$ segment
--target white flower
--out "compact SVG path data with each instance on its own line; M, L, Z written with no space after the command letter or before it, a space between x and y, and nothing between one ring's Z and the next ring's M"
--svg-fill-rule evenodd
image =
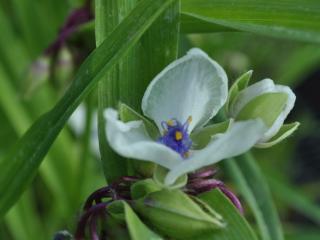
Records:
M255 146L263 148L269 147L281 141L293 133L298 128L299 124L298 122L284 125L284 122L294 105L296 97L292 90L286 86L274 84L273 80L267 79L262 80L248 87L246 87L252 72L250 71L239 78L239 80L235 82L234 87L231 88L230 93L233 98L231 102L229 98L228 115L237 120L243 120L255 118L261 118L267 126L269 128ZM234 95L231 91L235 91L236 88L238 92Z
M151 161L170 170L165 179L165 184L172 185L178 177L184 174L215 163L223 159L232 157L248 151L261 137L265 131L265 126L261 120L251 120L227 124L219 124L203 127L221 108L227 100L228 88L228 80L226 74L221 66L210 58L201 49L192 49L183 57L170 64L152 80L145 93L142 102L142 110L145 115L154 121L161 135L157 140L150 137L142 120L125 122L119 120L117 111L109 108L105 111L107 138L110 145L117 153L125 157L149 161ZM202 143L197 146L197 141L193 141L193 135L197 139L201 139Z

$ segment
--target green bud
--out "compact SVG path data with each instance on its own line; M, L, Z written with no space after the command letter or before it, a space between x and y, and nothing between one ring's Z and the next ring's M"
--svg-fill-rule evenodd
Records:
M229 117L233 118L237 121L247 120L261 118L267 127L267 130L255 146L258 147L269 147L281 141L293 133L297 129L298 125L296 124L287 126L282 129L285 119L292 109L296 99L295 95L289 87L275 84L271 79L265 79L247 87L252 72L248 72L240 77L232 86L229 92L229 98L227 104L227 113Z
M203 207L203 204L200 205L186 194L179 190L173 190L165 189L160 191L150 193L145 197L134 202L133 208L161 233L166 235L175 239L182 239L191 238L198 235L214 231L218 229L222 228L226 225L222 220L221 216L216 213L212 210L208 211L209 206Z
M133 199L137 199L142 198L149 194L150 193L155 192L161 190L161 188L158 184L157 185L153 179L144 179L146 180L139 181L135 183L131 186L131 195Z

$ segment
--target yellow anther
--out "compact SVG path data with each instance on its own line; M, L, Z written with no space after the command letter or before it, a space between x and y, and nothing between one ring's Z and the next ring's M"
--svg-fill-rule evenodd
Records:
M181 131L176 131L175 134L175 138L177 141L181 140L183 136Z
M167 123L168 126L174 126L174 121L172 120L168 120Z
M187 120L188 123L190 124L192 121L192 116L189 116Z

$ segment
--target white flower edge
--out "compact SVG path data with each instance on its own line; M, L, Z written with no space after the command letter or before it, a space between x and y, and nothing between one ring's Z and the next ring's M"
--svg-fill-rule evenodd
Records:
M259 143L267 142L269 140L279 131L285 120L288 115L293 108L295 103L296 97L292 90L288 86L278 85L274 84L273 80L269 79L265 79L253 84L239 92L237 96L234 100L230 108L229 115L235 118L240 112L245 105L255 98L263 94L270 93L285 93L288 97L287 101L283 110L270 128L266 132L263 137L259 141Z
M244 153L254 146L261 137L266 130L266 125L259 119L251 120L238 122L234 122L226 132L221 134L214 135L210 143L203 149L197 151L193 151L190 158L180 163L169 172L165 180L165 184L169 185L173 183L180 176L186 173L194 171L203 167L211 165L216 163L224 159L230 158Z
M120 155L124 157L131 158L139 160L150 161L158 164L169 169L173 168L175 166L183 160L180 155L171 149L166 146L161 144L150 138L146 130L142 121L132 121L125 123L118 119L118 112L113 109L109 108L104 111L104 116L106 120L106 133L108 142L112 149Z
M226 102L228 94L228 79L226 74L222 67L205 53L201 49L193 48L185 56L171 63L152 80L146 90L142 100L142 108L144 115L154 120L159 129L161 129L161 122L174 118L181 122L185 122L190 115L193 119L189 127L189 133L193 128L203 126L215 115Z

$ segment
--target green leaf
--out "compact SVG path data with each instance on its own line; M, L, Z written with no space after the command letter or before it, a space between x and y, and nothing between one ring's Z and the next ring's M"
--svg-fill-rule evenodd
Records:
M118 109L119 107L119 111L120 119L125 122L138 120L142 120L149 134L153 139L157 139L159 136L159 131L155 124L131 108L127 105L123 103L120 103Z
M238 93L242 90L246 88L249 82L253 72L254 71L250 70L242 75L237 79L236 80L231 87L229 91L228 98L226 103L226 107L228 111L230 105L231 105L233 101L236 97Z
M139 218L129 205L129 204L124 201L120 200L118 201L113 202L108 206L108 210L109 214L118 222L122 224L124 220L125 222L131 238L129 239L136 240L159 240L164 239L158 235L148 228Z
M306 194L301 191L295 186L280 180L273 176L269 175L267 179L270 186L274 195L289 206L302 214L312 220L320 226L320 206L316 204L316 201L309 198Z
M287 104L288 96L286 93L265 93L254 98L247 104L243 107L237 116L235 120L247 120L252 119L261 118L268 127L271 127L276 119L278 118L280 114L283 110L285 105Z
M207 146L211 139L215 134L224 133L229 127L231 123L231 120L226 120L226 121L219 123L213 124L205 127L196 132L191 134L191 138L193 142L195 150L196 149L201 149Z
M163 239L163 238L156 234L147 227L138 217L128 204L124 202L125 213L125 217L128 229L132 240L159 240Z
M144 179L146 180L142 180L135 183L131 186L131 195L133 199L138 199L144 197L148 194L152 192L155 192L161 190L161 186L160 186L152 179Z
M144 170L146 164L142 162L137 163L119 156L112 151L106 142L105 122L102 114L105 108L112 107L117 108L119 101L128 105L134 110L139 111L142 97L147 86L152 79L167 65L177 57L177 46L179 30L179 1L173 1L170 5L145 33L141 39L129 53L113 68L111 73L102 80L99 84L99 138L103 167L107 181L111 181L125 174L136 174L136 170L141 173L140 169ZM96 32L99 42L107 36L118 23L122 21L122 16L128 12L138 1L116 0L105 1L99 0L97 8Z
M280 220L273 202L271 194L267 183L259 168L255 162L255 160L249 153L235 158L224 161L222 163L227 173L237 186L243 197L245 202L248 204L254 216L257 223L260 234L262 240L284 240Z
M195 28L193 29L183 26L181 28L194 32L204 31L205 32L214 28L218 25L228 28L238 30L251 32L268 36L305 41L309 42L320 43L320 9L318 0L308 0L303 2L303 8L300 0L283 1L275 0L240 0L236 1L232 0L219 1L211 0L184 0L182 3L182 13L197 20L187 22L182 24L198 21L196 27L200 25L200 29ZM203 26L207 25L207 29ZM198 23L202 21L201 25Z
M261 148L267 148L272 146L282 141L294 133L298 128L300 124L299 122L293 122L295 123L288 124L284 124L280 129L276 135L271 138L268 142L262 143L258 143L254 146L256 147Z
M133 208L151 224L157 229L164 234L174 238L175 239L184 239L206 233L217 231L225 226L224 222L220 215L213 211L206 211L194 200L180 190L172 190L165 189L148 194L145 198L137 200L133 205Z
M252 229L248 223L240 213L238 209L218 190L213 190L202 194L198 197L205 202L212 208L220 213L226 222L226 227L214 233L201 236L192 239L197 240L222 240L220 239L229 240L257 240L257 237Z
M161 0L142 0L132 12L87 59L82 65L72 84L63 97L53 108L53 109L39 118L24 135L6 157L0 164L0 168L3 172L0 176L0 192L5 193L1 195L0 202L0 217L13 205L27 185L31 182L43 158L70 116L75 109L94 87L101 78L116 64L139 39L152 23L174 0L159 1Z

